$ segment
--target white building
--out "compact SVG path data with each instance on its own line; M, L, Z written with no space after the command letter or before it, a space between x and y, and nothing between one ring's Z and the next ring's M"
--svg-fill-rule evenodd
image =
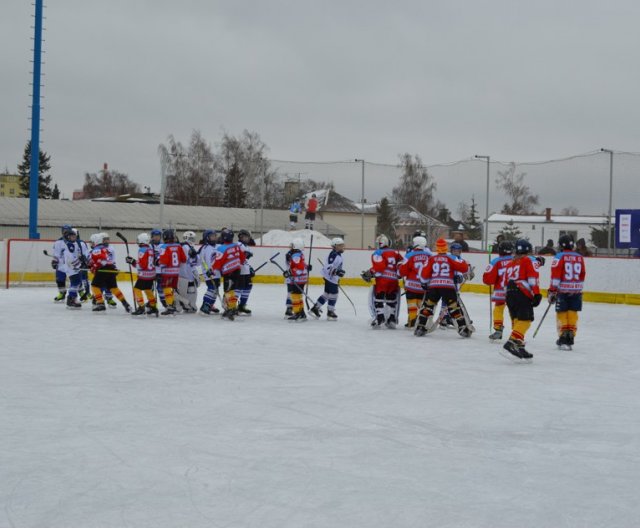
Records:
M526 238L535 246L544 246L547 240L552 239L555 243L562 234L571 234L576 241L581 238L585 239L587 245L591 245L591 228L602 228L607 226L608 220L606 216L567 216L551 214L551 209L547 209L546 214L538 215L522 215L492 214L489 218L488 234L490 243L495 240L498 234L513 221L513 227L518 229L521 233L522 238ZM615 218L612 218L612 225L615 225Z

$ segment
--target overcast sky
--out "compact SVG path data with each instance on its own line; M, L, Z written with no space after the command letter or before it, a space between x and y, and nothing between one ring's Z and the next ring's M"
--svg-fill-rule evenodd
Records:
M52 156L54 178L66 196L82 185L83 173L99 171L104 161L142 185L159 190L158 145L171 134L184 143L195 128L215 145L225 131L239 135L245 128L259 133L274 159L319 161L363 159L393 165L402 151L420 155L426 164L453 161L484 153L504 162L544 160L606 148L640 152L640 3L636 1L428 1L321 1L109 0L47 0L46 17L42 148ZM0 103L0 170L14 171L29 135L32 4L26 0L3 0L0 9L1 98ZM566 179L555 168L539 181L528 167L528 183L547 206L576 205L582 214L606 211L608 159L602 154L577 165L566 165ZM472 192L484 203L483 164L475 162L440 176L438 196L453 209ZM616 165L615 207L640 207L639 157ZM352 198L360 198L360 168L356 164L335 166L329 172L337 187ZM373 200L387 193L396 182L393 170L376 178L372 167L366 195ZM290 169L316 176L313 166Z

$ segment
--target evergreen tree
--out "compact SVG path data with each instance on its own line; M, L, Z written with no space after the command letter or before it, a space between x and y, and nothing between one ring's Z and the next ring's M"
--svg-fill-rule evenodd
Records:
M381 201L377 208L377 225L376 230L377 234L383 234L387 235L392 243L394 243L396 238L395 227L397 220L396 216L387 197L384 197Z
M237 162L234 162L227 172L224 182L224 201L225 207L246 208L246 191L244 187L244 176Z
M47 173L51 170L50 155L40 150L39 153L39 174L38 197L46 199L52 198L52 191L51 184L52 176ZM17 166L20 177L20 181L21 197L30 197L30 180L31 158L31 141L29 140L25 147L23 155L23 161Z
M53 191L52 189L51 199L60 199L60 192L56 182L54 185Z
M502 228L502 230L498 233L504 237L504 240L511 241L515 241L521 238L522 233L512 219Z
M471 240L481 240L482 236L482 227L481 222L478 216L477 207L475 200L475 196L472 195L471 205L469 209L469 213L467 218L465 222L467 225L468 238Z

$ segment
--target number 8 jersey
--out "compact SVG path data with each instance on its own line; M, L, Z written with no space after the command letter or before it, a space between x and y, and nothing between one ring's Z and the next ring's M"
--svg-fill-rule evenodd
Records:
M551 289L556 290L560 293L575 294L582 292L586 271L583 256L576 252L568 250L560 252L554 257L551 268Z

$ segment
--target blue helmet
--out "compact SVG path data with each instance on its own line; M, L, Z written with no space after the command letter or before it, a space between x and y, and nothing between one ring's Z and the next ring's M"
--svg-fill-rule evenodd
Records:
M524 239L520 239L516 241L515 246L515 253L524 255L532 252L532 246L530 242L528 240Z
M152 236L150 237L157 236L162 236L162 231L159 229L153 229L150 234Z
M450 246L450 251L454 251L457 250L462 251L463 249L462 245L456 242L452 242Z
M234 234L232 230L227 228L223 228L221 232L221 240L224 242L229 243L233 242Z
M207 244L215 244L217 232L212 229L208 229L203 232L202 243Z
M66 231L71 231L72 227L72 226L68 224L65 224L61 226L61 233L64 235Z

